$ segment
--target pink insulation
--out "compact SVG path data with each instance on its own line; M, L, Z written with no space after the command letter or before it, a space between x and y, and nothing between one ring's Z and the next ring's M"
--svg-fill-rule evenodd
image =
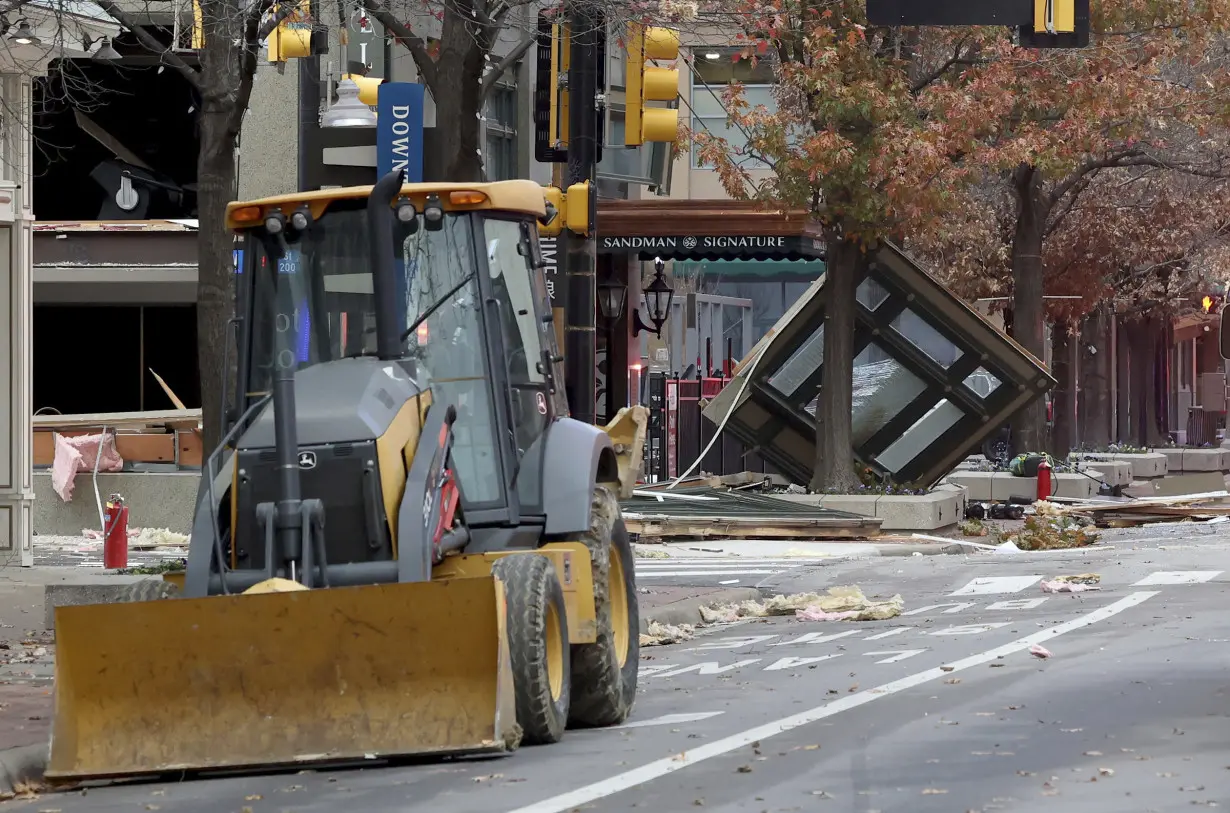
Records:
M110 433L78 436L67 436L55 433L55 454L52 469L52 482L54 491L66 502L71 500L74 488L76 474L83 472L92 472L101 446L101 458L98 462L98 472L116 472L122 470L123 461L117 450L114 435Z

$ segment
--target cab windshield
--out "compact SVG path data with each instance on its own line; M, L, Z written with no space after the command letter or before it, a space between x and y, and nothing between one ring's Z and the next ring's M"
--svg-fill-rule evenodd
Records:
M416 323L424 312L432 311L405 340L406 356L416 360L420 383L433 387L435 397L453 403L459 410L454 451L463 493L469 506L495 505L502 500L488 377L474 253L474 230L481 220L466 213L449 214L439 230L427 230L421 216L416 224L397 223L394 239L398 301L399 334ZM367 219L363 205L352 208L332 207L276 260L277 274L268 272L274 262L261 240L249 239L246 248L253 253L246 266L253 274L250 287L252 324L248 392L252 396L269 391L275 351L292 355L296 370L326 361L376 354L376 313ZM291 331L290 337L275 337L270 324L279 332Z

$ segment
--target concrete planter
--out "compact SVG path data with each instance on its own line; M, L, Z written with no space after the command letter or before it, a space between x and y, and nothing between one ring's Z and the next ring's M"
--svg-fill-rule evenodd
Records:
M1116 460L1129 462L1132 467L1132 474L1135 479L1149 479L1165 476L1168 472L1169 462L1167 456L1158 452L1134 453L1084 452L1072 456L1095 464L1102 460Z
M1162 448L1153 450L1167 457L1168 473L1173 474L1181 472L1230 472L1230 452L1220 448L1201 448L1197 449L1183 448Z
M838 495L820 494L780 494L772 496L780 499L828 508L882 519L881 530L931 531L954 525L964 517L966 495L963 489L939 489L923 495L889 495L867 494Z
M946 482L960 486L967 491L969 499L973 501L1006 501L1013 498L1035 499L1037 495L1037 479L1032 477L1017 477L1005 472L955 471L946 478ZM1052 472L1052 496L1079 499L1086 499L1096 495L1099 487L1099 482L1092 473L1088 476L1076 473Z

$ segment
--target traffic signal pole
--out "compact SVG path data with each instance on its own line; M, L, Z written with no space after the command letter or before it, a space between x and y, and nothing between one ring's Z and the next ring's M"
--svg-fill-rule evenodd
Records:
M568 235L564 260L567 296L565 303L565 384L572 418L591 424L596 420L596 274L597 249L596 238L591 228L589 236L572 233ZM568 81L568 134L566 183L570 188L575 184L587 182L592 186L596 183L598 128L598 66L600 38L606 36L603 16L598 8L586 0L572 0L567 8L571 47ZM590 195L591 206L596 202L596 195Z

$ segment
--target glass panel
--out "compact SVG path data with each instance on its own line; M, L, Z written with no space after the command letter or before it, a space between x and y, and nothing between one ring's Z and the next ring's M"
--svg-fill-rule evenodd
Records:
M728 343L730 348L729 356L731 361L736 363L743 358L746 351L743 346L743 330L744 320L751 317L751 310L735 305L722 305L723 333L721 347L716 349L721 359L726 359Z
M739 57L743 49L734 47L694 46L692 52L695 58L693 67L698 83L702 80L710 84L727 84L738 82L746 84L771 83L775 80L772 60L767 58L758 59L754 65L750 59Z
M963 384L977 395L985 399L1001 385L999 379L982 367L979 367L964 380Z
M872 342L854 361L852 400L852 442L855 447L860 447L879 431L906 406L926 389L926 384Z
M693 116L703 118L715 118L724 123L728 117L727 104L725 98L726 86L711 83L707 86L698 81L693 84L690 106ZM752 109L762 105L771 112L775 111L777 103L773 86L765 85L762 86L744 86L742 95L745 102Z
M889 296L888 291L871 277L866 277L857 288L857 301L870 311L875 311Z
M471 219L467 216L449 215L442 230L432 232L421 226L403 241L403 259L407 296L407 325L413 324L421 315L443 298L443 302L409 338L409 356L416 359L420 376L431 385L435 401L455 404L457 411L454 452L460 489L468 504L493 504L501 501L501 479L490 387L486 368L484 338L479 311L481 303L473 273L475 268L472 249ZM448 293L460 284L456 293Z
M877 462L891 473L896 473L904 468L943 434L954 426L965 414L944 398L897 440L877 456Z
M892 328L912 343L921 351L941 366L947 369L961 357L963 351L941 334L912 309L905 309L891 324Z
M854 360L852 380L852 445L857 448L863 445L926 389L926 384L888 354L885 350L871 342ZM819 392L816 397L804 408L814 418L818 406Z
M787 397L791 397L807 378L823 364L824 328L821 323L816 330L787 360L768 380L769 385Z
M523 254L521 225L518 221L489 219L485 224L489 271L493 286L492 293L499 311L507 374L513 393L513 427L519 458L545 429L548 422L545 375L537 370L552 324L543 320L540 315L546 312L542 301L537 299L531 280L537 275L530 266L527 254Z

